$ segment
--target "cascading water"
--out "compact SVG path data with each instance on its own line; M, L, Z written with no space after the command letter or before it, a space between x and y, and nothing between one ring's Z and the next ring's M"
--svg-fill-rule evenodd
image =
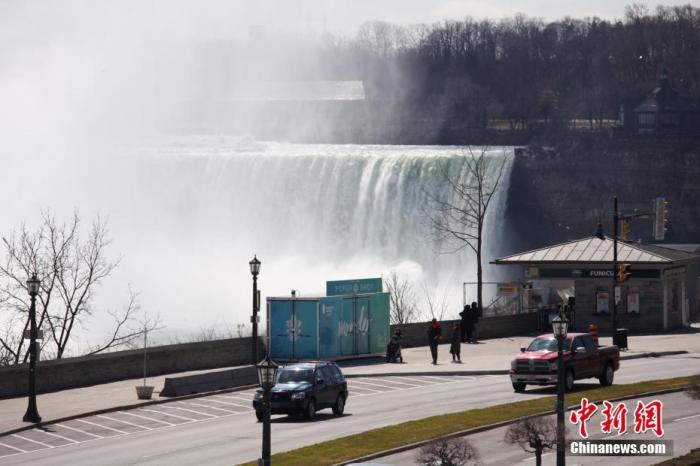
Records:
M103 340L113 325L105 310L116 310L125 302L127 283L140 293L142 308L150 315L160 314L163 330L151 334L156 344L210 337L201 331L210 329L217 337L237 333L237 322L248 332L252 297L252 282L247 263L256 253L263 263L258 283L264 297L286 295L294 288L302 295L323 294L326 280L383 276L392 270L414 281L417 299L424 301L424 286L437 298L446 295L450 315L456 315L462 303L461 282L475 280L474 256L468 249L457 254L438 254L444 247L434 242L425 218L426 193L437 194L450 192L443 180L443 166L455 175L464 169L460 159L467 148L444 146L316 145L243 141L229 136L189 136L150 144L146 148L96 152L101 156L65 159L62 178L55 178L48 168L35 177L33 196L16 198L3 220L3 235L25 222L34 229L42 209L50 209L59 220L69 218L74 207L79 209L86 227L97 213L109 220L109 258L122 257L118 269L95 292L94 315L77 330L75 352L84 344ZM493 201L487 217L484 263L492 260L501 240L499 224L506 199L512 148L488 150L488 157L507 158L500 191ZM17 192L20 179L6 178L6 195Z
M276 143L244 143L231 137L184 137L140 154L147 161L136 168L137 209L129 209L130 223L146 227L126 242L137 247L124 251L127 268L136 267L150 285L145 305L158 306L169 332L193 332L214 325L233 328L233 322L249 322L251 285L247 262L256 253L263 262L260 280L262 296L287 295L292 288L303 294L322 294L326 280L381 276L393 269L414 281L419 299L423 288L449 294L450 313L455 315L461 305L461 282L475 279L474 255L469 251L453 254L439 254L446 246L435 243L426 220L426 195L447 195L450 189L443 179L443 170L466 177L460 161L467 148L448 146L312 145ZM492 148L486 156L507 159L500 192L494 198L487 217L484 262L488 262L500 236L497 226L504 206L512 157L512 149ZM159 276L155 285L147 276Z

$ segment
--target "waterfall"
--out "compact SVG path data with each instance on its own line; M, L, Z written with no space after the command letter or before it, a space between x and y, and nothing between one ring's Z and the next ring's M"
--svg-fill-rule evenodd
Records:
M461 302L461 282L475 279L474 255L468 250L455 254L439 254L446 246L435 242L426 219L426 195L445 196L451 191L443 179L445 168L452 176L467 177L461 160L467 148L454 146L314 145L275 143L256 143L250 148L231 137L183 137L147 151L143 192L138 202L141 215L148 213L141 223L152 224L144 234L156 238L156 252L144 247L137 254L145 263L168 264L158 273L170 276L164 281L174 285L175 293L199 295L197 300L174 299L169 306L176 315L210 316L208 320L231 326L234 321L247 322L250 311L250 277L247 273L247 262L256 253L263 262L260 280L263 296L287 295L294 288L303 294L322 294L326 280L380 276L395 268L416 282L417 296L423 295L422 287L448 289L451 314L458 312ZM512 148L491 148L486 156L507 159L500 192L494 198L487 217L484 264L494 257L490 254L501 236L498 224L503 212L512 157ZM207 288L201 277L209 274L218 286ZM210 303L203 309L185 309L202 299ZM197 325L191 318L185 318L177 328Z

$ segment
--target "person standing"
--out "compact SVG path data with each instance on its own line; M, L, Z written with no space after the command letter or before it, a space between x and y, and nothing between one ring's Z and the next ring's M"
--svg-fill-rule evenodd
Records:
M470 318L469 323L470 327L469 332L469 339L470 343L477 344L478 333L478 329L477 324L479 317L479 310L477 302L472 302L471 305Z
M461 363L461 355L460 357L461 349L461 332L459 323L454 323L451 341L450 352L452 355L452 362Z
M459 313L461 318L460 329L460 342L467 342L467 334L468 322L470 314L470 306L465 304L462 312Z
M432 359L432 364L437 365L438 350L438 346L442 331L440 323L438 322L436 318L433 318L428 327L427 332L429 343Z

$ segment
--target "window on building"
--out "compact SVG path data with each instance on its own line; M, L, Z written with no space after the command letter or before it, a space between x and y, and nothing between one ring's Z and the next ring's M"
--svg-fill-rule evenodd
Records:
M638 125L641 127L653 127L655 124L655 114L653 113L639 113L638 116Z

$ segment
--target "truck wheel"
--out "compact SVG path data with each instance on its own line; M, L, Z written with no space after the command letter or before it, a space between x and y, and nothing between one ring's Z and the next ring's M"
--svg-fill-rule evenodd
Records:
M570 368L566 370L565 375L565 391L568 392L572 391L574 386L574 374L573 370Z
M315 402L313 398L310 399L309 399L305 413L305 416L307 420L312 420L315 418L316 410Z
M614 378L614 370L612 364L606 364L603 370L603 372L599 379L601 386L608 386L612 385Z
M339 394L333 407L332 408L333 415L340 416L343 414L345 405L345 400L343 395Z
M524 392L526 387L526 384L521 382L512 382L512 384L514 391L520 393L520 392Z

